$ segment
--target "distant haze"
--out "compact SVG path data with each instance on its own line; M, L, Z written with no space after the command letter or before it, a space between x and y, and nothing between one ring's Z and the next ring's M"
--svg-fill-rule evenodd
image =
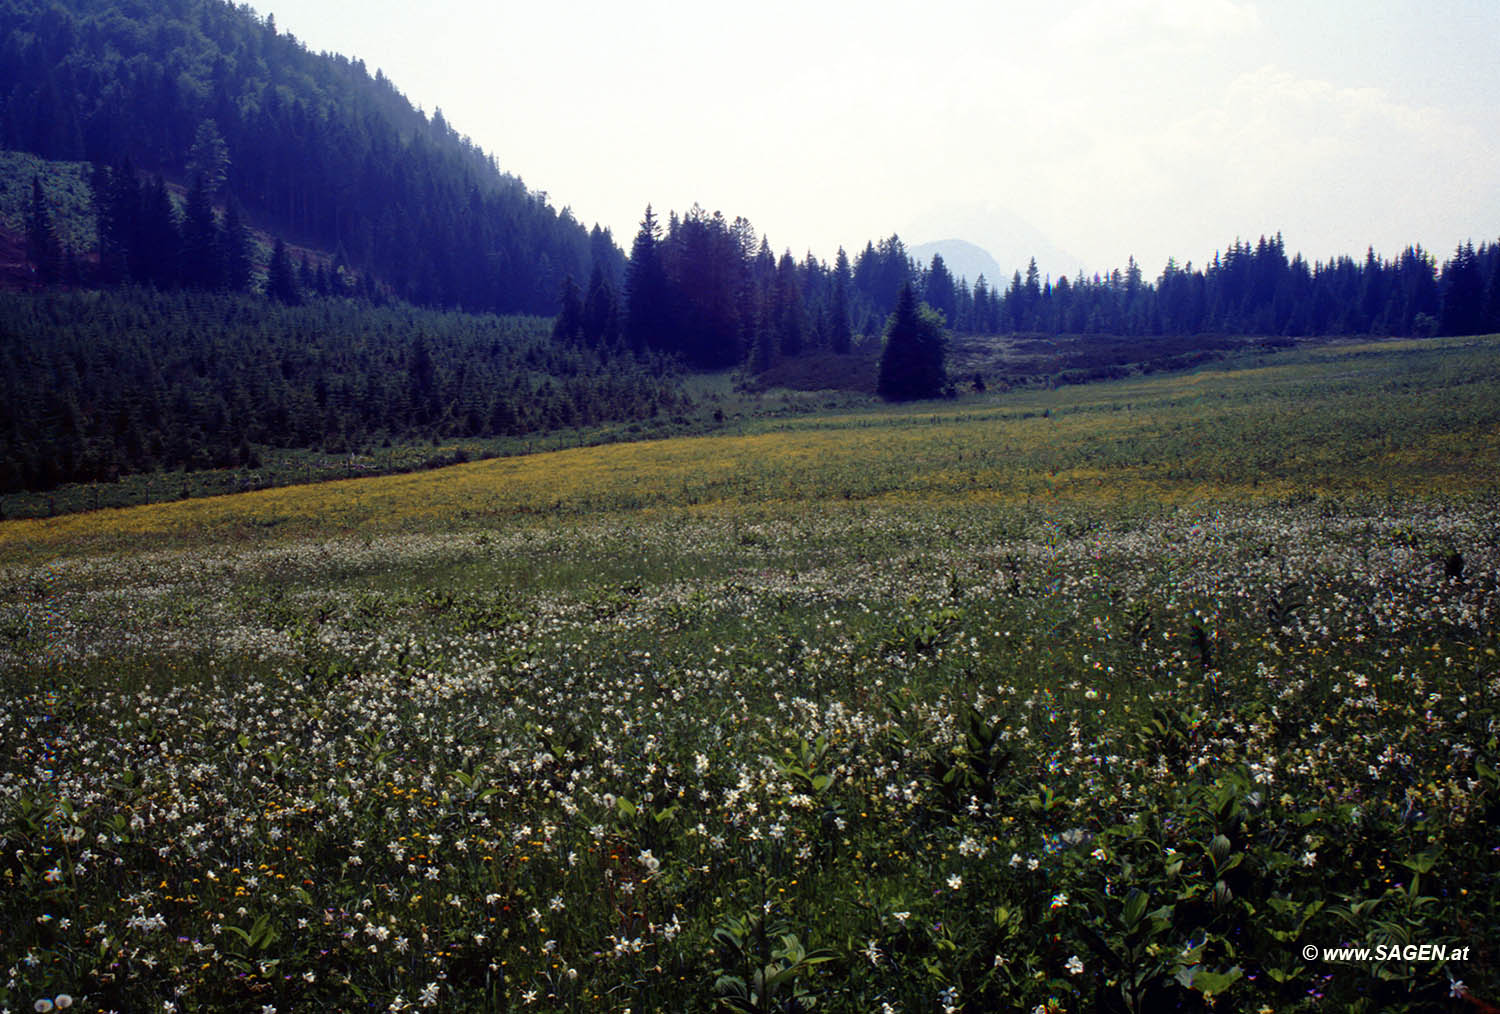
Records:
M998 264L988 251L964 240L949 239L910 247L908 251L922 268L929 267L935 255L941 255L946 269L954 278L967 280L971 289L981 276L992 288L1001 277L1009 278L1009 273L1003 273Z
M976 245L991 258L999 271L985 267L986 280L1003 288L1018 270L1024 277L1030 260L1034 258L1042 275L1056 278L1065 275L1071 278L1086 266L1080 259L1061 249L1035 226L1018 215L998 206L975 203L964 205L955 204L932 209L907 226L903 239L921 249L945 240L959 240ZM972 286L978 274L967 274ZM924 265L930 260L931 252L922 258ZM1107 271L1108 267L1098 266L1098 270ZM945 263L950 258L945 251Z
M1052 4L936 0L924 5L794 0L723 6L681 0L514 2L369 0L254 0L260 10L311 47L361 57L429 112L441 107L449 123L585 223L602 222L627 249L646 205L684 211L694 204L748 218L775 248L824 258L898 232L909 245L957 237L988 249L1007 273L1034 255L1044 274L1108 271L1134 255L1151 278L1169 257L1201 264L1236 240L1283 232L1287 248L1317 261L1374 248L1389 257L1415 242L1444 257L1460 242L1500 238L1500 4L1492 0L1334 0L1060 0ZM996 227L954 228L953 208L1001 216Z

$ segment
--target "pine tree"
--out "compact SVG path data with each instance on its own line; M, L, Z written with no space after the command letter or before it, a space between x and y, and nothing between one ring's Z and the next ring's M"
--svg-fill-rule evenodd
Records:
M849 288L851 283L850 262L842 245L838 251L835 263L832 302L831 306L830 339L832 351L837 354L846 354L851 351L852 341L849 300Z
M867 276L863 256L856 270L856 284L871 301L878 312L887 313L896 305L901 287L913 280L914 271L911 259L898 235L894 234L887 239L882 240L877 248L867 246L867 252L873 259ZM861 275L866 275L868 287L858 286Z
M1021 323L1024 328L1030 330L1038 327L1041 296L1040 287L1040 274L1034 257L1029 259L1025 281Z
M626 317L626 337L633 349L639 353L649 347L665 345L670 337L667 333L670 316L668 304L669 295L661 255L661 228L648 204L633 246L627 270Z
M562 342L578 342L583 336L583 305L579 289L573 277L570 273L565 278L559 298L560 306L552 331L552 340Z
M226 210L221 249L223 284L232 291L240 292L249 291L252 273L250 250L250 234L237 201L231 195Z
M188 155L186 166L189 175L202 180L202 184L211 197L219 193L226 183L230 162L228 146L220 134L214 119L205 119L198 124L193 143Z
M954 280L940 253L934 253L926 276L925 293L925 302L934 309L943 314L946 323L950 326L954 326L957 318L957 294Z
M611 344L618 338L617 303L615 293L606 279L602 264L596 260L593 265L586 295L584 301L582 317L582 333L585 342L595 348Z
M139 190L140 203L131 245L131 278L135 281L149 283L164 288L175 286L180 278L181 235L178 227L176 209L160 176Z
M302 298L296 281L295 272L289 255L282 240L278 238L275 243L268 270L266 285L266 295L287 305L300 305Z
M1447 335L1470 335L1483 331L1484 318L1485 281L1481 274L1475 252L1471 243L1457 247L1453 260L1445 265L1442 275L1442 307L1440 319L1440 333Z
M805 306L797 276L796 265L790 252L785 251L778 265L776 279L774 311L778 351L782 357L795 357L802 354L806 338L807 327Z
M888 322L885 347L880 364L877 391L885 400L900 401L933 398L941 395L947 383L944 364L944 340L940 320L929 308L919 306L913 288L908 282L899 291L896 307Z
M54 284L61 279L62 253L53 225L39 176L33 175L32 195L27 217L27 256L33 267L38 284L44 286Z
M775 336L775 328L761 324L754 329L754 339L750 352L750 366L753 373L764 373L770 370L776 363Z
M984 333L991 333L995 328L992 318L992 302L990 290L986 279L981 273L976 281L973 294L972 329L977 332Z
M99 257L99 280L105 284L125 282L130 275L133 246L136 240L140 200L139 189L132 166L125 160L113 167L96 164L91 175L92 198L96 217Z
M222 245L209 193L201 175L196 177L188 197L183 224L182 275L184 284L190 287L204 289L218 288L223 284Z
M1500 246L1491 245L1488 249L1488 256L1491 267L1486 293L1486 307L1484 325L1484 330L1491 333L1500 332Z

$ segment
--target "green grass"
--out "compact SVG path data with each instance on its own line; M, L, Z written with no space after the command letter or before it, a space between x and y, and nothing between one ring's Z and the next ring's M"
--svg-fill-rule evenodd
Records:
M575 488L569 461L596 462L595 454L512 461L514 455L646 440L647 446L604 453L601 461L651 470L652 481L583 489L573 498L520 498L480 477L456 485L475 491L453 513L565 505L570 510L730 501L865 499L904 495L1003 499L1235 499L1359 493L1444 493L1500 482L1500 337L1314 345L1288 351L1243 353L1189 373L1159 374L1053 389L1036 387L899 406L838 392L745 391L730 374L686 378L694 408L678 417L530 437L406 444L345 454L264 451L263 468L133 476L118 482L7 496L0 503L6 517L36 517L280 486L315 479L401 472L463 459L508 458L486 467L506 476L544 474L549 487ZM676 467L660 472L656 441L680 435L721 441L700 449L708 460L738 462L732 471L700 469L696 452L669 453ZM389 504L384 522L404 516L411 501L381 495L396 485L361 486ZM403 484L404 496L431 499L427 483ZM430 488L445 493L455 485L449 473L436 472ZM80 526L108 530L111 521L82 521ZM309 490L284 497L317 499L325 494Z
M774 507L780 513L843 503L1073 504L1103 511L1134 504L1293 503L1323 497L1460 497L1500 486L1500 338L1352 344L1241 358L1221 369L899 406L867 401L842 410L796 411L774 403L757 416L754 396L713 390L704 379L695 407L706 435L587 446L471 463L450 470L265 490L239 498L215 498L0 525L0 545L46 553L64 551L75 540L101 547L116 539L199 537L211 541L427 530L432 524L487 524L519 514L585 516L614 511ZM464 444L414 447L411 452L448 458ZM189 479L169 477L169 495Z
M744 418L744 433L580 449L412 474L0 526L0 838L0 1004L22 1010L66 992L82 1010L504 1010L589 1011L832 1010L1455 1010L1500 997L1490 931L1499 918L1497 695L1500 688L1500 502L1495 498L1497 341L1492 339L1306 349L1199 373L928 405ZM1355 960L1320 949L1428 943L1468 953ZM699 403L742 404L704 380Z

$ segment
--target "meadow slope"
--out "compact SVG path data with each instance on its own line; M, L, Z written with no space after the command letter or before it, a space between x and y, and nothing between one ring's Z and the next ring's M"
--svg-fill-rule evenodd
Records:
M0 525L0 969L0 1006L45 1010L65 994L80 1010L873 1011L1460 1010L1500 999L1492 927L1500 923L1500 753L1495 702L1500 693L1500 337L1306 348L1185 375L758 423L746 433L563 451L424 472Z
M1442 495L1494 489L1500 475L1500 337L1332 345L1236 362L1235 367L963 401L752 423L747 433L605 445L483 461L429 472L324 483L52 518L0 523L0 558L149 537L219 540L277 532L290 537L380 532L511 520L518 515L564 516L720 504L733 511L756 505L788 508L867 500L1075 504L1257 502L1308 495Z

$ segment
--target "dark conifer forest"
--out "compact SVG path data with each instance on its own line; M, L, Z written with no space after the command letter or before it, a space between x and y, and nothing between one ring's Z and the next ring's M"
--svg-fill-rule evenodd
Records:
M523 434L669 415L681 408L681 389L659 356L618 356L551 341L546 319L452 314L324 299L293 307L216 293L131 288L0 300L0 492L51 488L62 482L109 480L123 474L163 468L199 469L256 465L260 448L317 448L340 453L402 440Z
M797 263L787 251L778 259L743 218L730 223L695 206L681 221L673 213L665 230L650 209L631 251L625 311L632 339L678 356L691 367L708 368L743 363L760 372L793 355L849 351L850 334L880 334L906 284L956 333L1044 336L1116 336L1140 341L1236 335L1288 338L1352 335L1419 337L1500 332L1500 244L1460 245L1443 265L1420 247L1408 247L1393 261L1373 252L1312 263L1299 254L1288 257L1281 235L1232 244L1202 269L1170 260L1156 279L1148 279L1133 258L1122 271L1044 279L1033 262L1004 284L954 278L938 254L926 266L913 261L898 235L867 246L851 261L842 249L831 266L810 254Z
M1500 331L1500 246L1463 244L1441 261L1420 247L1315 261L1288 252L1281 234L1233 243L1201 266L1170 260L1153 279L1134 261L1107 273L1049 278L1033 263L1008 279L956 278L939 255L919 264L896 234L827 261L778 249L748 221L695 206L683 213L647 208L626 252L609 232L556 209L434 111L429 117L360 60L312 52L250 8L214 0L0 0L0 148L39 167L5 192L24 195L24 222L5 236L25 257L0 304L0 492L110 479L130 472L246 465L259 448L356 447L379 441L515 434L650 417L682 404L681 372L740 370L749 378L869 377L868 391L897 401L955 393L943 370L944 333L1011 336L1022 342L1071 341L1064 381L1116 376L1130 364L1186 365L1249 337L1276 341L1344 335L1437 336ZM60 179L87 179L87 210L63 205Z
M327 251L340 263L377 277L394 295L418 304L505 313L554 313L559 286L567 275L587 277L594 253L614 251L603 268L616 275L622 266L613 244L591 244L589 232L565 210L559 212L448 124L438 109L429 117L413 107L386 77L342 56L314 54L248 8L211 0L178 0L157 4L104 0L0 0L0 146L65 161L86 161L110 170L113 185L159 187L161 178L206 190L209 198L240 206L267 230L292 242ZM102 279L153 282L192 282L165 250L146 245L128 266L105 257ZM136 223L109 218L100 237L115 253L123 227L165 234L168 208L157 192L135 207ZM119 194L111 190L108 210L117 211Z

